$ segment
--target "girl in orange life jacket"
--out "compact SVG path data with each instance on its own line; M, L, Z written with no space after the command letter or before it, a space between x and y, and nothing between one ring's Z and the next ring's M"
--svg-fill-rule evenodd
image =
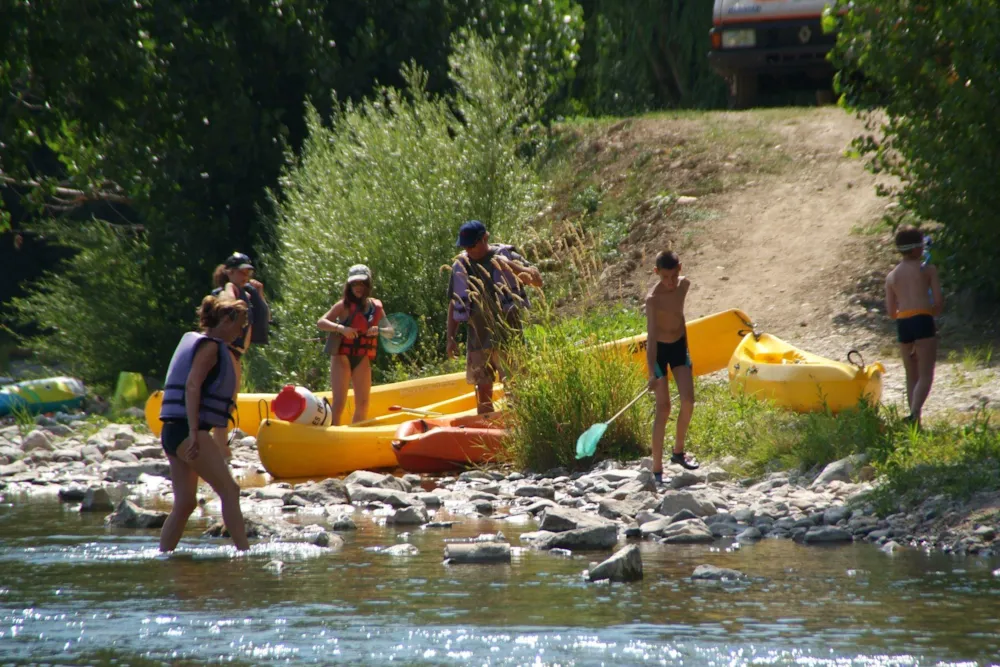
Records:
M352 423L364 421L367 415L371 385L371 363L376 354L378 342L378 324L384 314L381 301L371 298L372 284L371 270L366 266L361 264L350 267L344 288L343 297L316 323L320 330L340 335L339 345L331 351L330 375L331 379L333 424L338 426L346 404L349 385L353 383L355 407Z
M229 343L229 347L236 373L236 381L233 399L235 403L241 383L242 373L241 359L248 349L251 341L252 331L251 321L253 316L250 288L256 290L264 304L267 307L262 283L252 278L251 273L254 269L249 257L242 252L235 252L221 264L217 266L213 274L213 279L216 289L211 293L216 296L227 296L245 303L248 310L248 318L237 336ZM228 462L232 456L227 440L227 427L213 428L213 436Z

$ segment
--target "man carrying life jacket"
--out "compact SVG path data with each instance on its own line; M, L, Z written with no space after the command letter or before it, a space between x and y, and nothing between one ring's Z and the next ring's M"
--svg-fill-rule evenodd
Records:
M522 327L520 309L530 307L524 285L541 287L543 283L541 273L518 253L512 245L489 244L489 234L481 221L471 220L460 226L457 247L465 248L453 264L448 290L449 302L447 329L447 355L452 359L457 353L456 334L460 323L467 322L466 382L476 387L479 414L493 411L493 385L498 374L505 381L509 372L504 357L504 348L512 338L520 336Z

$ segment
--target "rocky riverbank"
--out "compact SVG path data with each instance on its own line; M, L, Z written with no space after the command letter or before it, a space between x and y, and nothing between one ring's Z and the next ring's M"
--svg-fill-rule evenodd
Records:
M275 482L243 490L243 507L252 537L336 548L344 542L341 534L354 528L353 514L366 511L378 520L407 527L433 529L450 527L454 522L434 520L441 508L451 517L489 518L497 522L535 522L538 530L522 534L519 547L553 551L609 551L642 539L669 544L723 544L731 548L763 539L789 539L809 545L864 541L874 543L887 552L902 548L933 549L988 557L1000 552L1000 494L983 494L965 504L937 496L906 512L880 518L864 499L874 483L863 459L853 458L832 463L816 476L779 471L758 479L733 479L725 461L711 463L694 472L668 466L663 486L656 485L649 470L650 459L625 465L606 460L587 473L566 474L558 469L544 474L473 470L454 476L432 478L359 471L344 478L297 483ZM25 434L15 425L0 428L0 494L58 493L65 502L78 503L81 511L106 512L109 526L157 529L166 515L154 507L170 503L169 465L156 438L131 425L112 424L96 430L68 416L58 419L42 418L39 426ZM237 476L261 473L255 438L238 435L233 442L233 467ZM637 551L624 549L595 571L601 578L635 578ZM490 560L490 553L509 559L509 550L492 547L455 557ZM218 515L218 501L212 494L200 500L208 513ZM208 535L225 536L220 523L207 531Z

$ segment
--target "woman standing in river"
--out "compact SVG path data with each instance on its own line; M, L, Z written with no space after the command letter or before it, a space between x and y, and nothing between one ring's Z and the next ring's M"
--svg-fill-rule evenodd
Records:
M190 515L197 506L198 477L204 479L221 499L223 520L237 548L243 550L249 549L240 502L240 489L230 472L222 453L212 440L209 430L216 428L225 429L230 418L237 375L227 345L245 327L248 317L246 304L233 298L205 296L199 309L200 331L185 333L172 356L165 382L160 418L163 423L161 442L169 463L175 503L161 531L160 550L168 553L176 548Z

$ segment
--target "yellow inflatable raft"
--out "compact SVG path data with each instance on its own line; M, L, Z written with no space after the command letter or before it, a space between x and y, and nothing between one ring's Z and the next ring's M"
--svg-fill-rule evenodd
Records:
M856 408L862 396L874 404L880 400L885 369L880 362L869 365L837 362L799 349L773 336L766 334L747 334L732 354L728 369L731 391L735 394L745 393L759 398L768 399L783 407L799 412L822 411L827 408L833 413Z
M364 425L319 427L269 419L261 423L257 435L257 446L262 465L272 476L283 479L331 476L364 469L395 468L398 464L392 445L398 425L415 417L412 413L396 412L369 420ZM454 417L476 414L477 402L475 392L468 393L420 408ZM494 391L494 401L503 395L502 385L496 384Z
M464 372L455 373L389 384L372 386L368 414L376 417L387 414L389 406L396 404L411 407L443 401L463 394L469 391ZM238 427L247 434L256 436L262 419L267 416L272 401L276 395L272 393L238 394L235 418ZM159 415L162 402L162 390L151 394L145 405L145 417L150 430L158 436L162 427ZM344 414L348 420L354 409L353 390L349 392ZM330 391L314 393L318 399L331 399Z

